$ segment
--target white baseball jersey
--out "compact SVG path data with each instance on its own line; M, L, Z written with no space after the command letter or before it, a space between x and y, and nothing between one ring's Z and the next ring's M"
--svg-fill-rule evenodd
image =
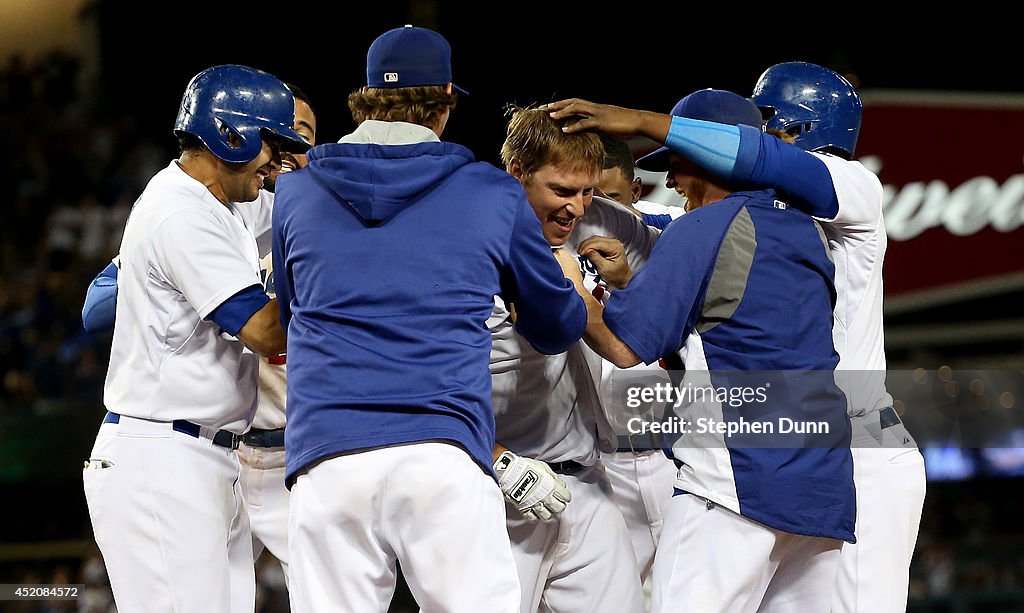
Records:
M261 188L256 200L249 202L232 203L231 207L240 217L246 227L255 238L259 256L263 257L271 252L271 218L273 210L274 193Z
M598 392L601 375L601 358L581 341L565 353L552 356L540 354L515 332L509 312L501 300L497 297L495 309L487 323L492 334L491 369L493 398L496 422L496 440L518 454L550 462L572 460L589 466L597 461L600 450L611 451L615 449L616 439L603 410ZM593 235L612 236L637 247L628 256L631 266L639 266L642 261L640 254L649 253L657 237L657 231L647 227L634 215L614 201L595 197L570 237L567 247L574 251L579 242ZM593 291L604 292L595 288L599 279L593 266L584 260L581 264L586 286Z
M618 239L623 243L628 264L634 273L647 261L661 231L646 225L618 202L595 196L591 205L570 236L567 245L575 251L584 240L593 236L603 236ZM605 421L615 433L624 433L625 418L629 419L625 407L610 402L612 385L611 376L616 369L612 363L597 357L601 364L598 380L600 405L604 412ZM584 284L602 304L613 290L600 278L596 268L584 258L580 257L581 268L584 276ZM656 364L651 366L639 365L637 369L661 369ZM588 346L585 351L593 353Z
M837 297L834 313L836 323L833 327L834 344L840 359L837 371L857 371L849 376L849 385L842 386L848 398L848 411L851 417L877 411L892 404L892 398L885 389L884 373L886 369L882 309L883 288L882 269L887 242L881 206L882 188L879 178L858 162L845 160L831 155L814 153L828 168L839 204L836 219L826 220L823 226L835 264L835 281ZM841 383L845 380L840 373L837 377Z
M831 610L840 613L867 611L874 613L895 613L905 610L908 594L909 568L915 547L926 489L924 462L909 432L899 423L880 429L878 410L892 405L892 399L885 386L886 365L882 309L883 289L882 271L887 239L882 212L882 187L877 177L858 162L815 153L830 173L839 206L836 218L823 224L835 265L836 304L833 338L840 359L837 369L837 380L846 395L853 428L852 452L857 500L856 544L846 544L841 551Z
M681 206L672 206L650 201L640 200L632 205L633 207L645 214L654 215L659 215L666 214L675 219L685 214L685 209Z
M203 184L187 175L174 161L151 180L137 202L126 225L119 256L118 297L110 361L104 392L105 407L116 413L159 421L188 420L200 425L240 433L248 428L255 410L258 358L235 338L222 333L217 323L203 319L235 293L260 282L257 244L240 219L214 197Z

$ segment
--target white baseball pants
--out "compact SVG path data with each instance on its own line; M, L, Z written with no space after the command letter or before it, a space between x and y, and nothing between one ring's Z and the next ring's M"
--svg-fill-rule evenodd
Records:
M84 487L95 538L103 556L119 613L208 613L212 611L252 613L255 606L255 576L249 527L239 484L240 463L233 450L214 445L211 440L173 431L171 423L137 419L121 415L119 423L103 423L90 456L92 465L83 471Z
M657 613L829 613L842 540L802 536L770 528L696 496L687 494L673 497L669 502L653 570L652 612Z
M287 582L288 576L288 519L290 494L285 485L285 450L281 448L267 448L249 447L243 444L237 449L241 462L241 487L251 529L254 560L259 558L265 548L280 562Z
M498 486L462 449L449 443L430 442L369 450L326 459L299 476L292 488L289 523L290 593L292 610L307 613L329 612L386 613L396 586L396 560L400 561L405 578L423 613L513 613L519 610L520 591L508 538L504 528L504 498Z
M856 544L845 544L842 551L832 609L833 613L893 613L905 611L907 606L910 565L917 539L926 487L926 480L923 456L915 445L909 448L892 446L868 448L855 446L852 450L857 501ZM885 430L886 435L906 433L901 424Z
M611 499L611 489L602 467L598 464L574 474L560 474L573 496L566 509L550 522L529 523L511 504L506 507L509 535L522 589L521 613L549 612L556 613L641 613L644 609L641 587L632 546L621 513Z
M665 507L672 496L677 469L672 461L659 449L635 453L630 451L602 454L601 460L612 489L612 499L623 515L638 563L638 569L644 589L645 601L650 602L650 578L658 540L662 529Z

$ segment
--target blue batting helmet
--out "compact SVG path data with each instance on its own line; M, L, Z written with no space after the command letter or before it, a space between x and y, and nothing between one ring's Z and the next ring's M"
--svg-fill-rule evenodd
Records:
M219 65L204 70L192 78L184 93L174 127L175 134L186 133L194 135L217 157L229 163L247 163L256 158L262 149L261 130L267 130L281 137L283 149L303 153L311 146L294 129L294 96L285 84L269 73L242 65Z
M808 151L823 151L837 153L848 159L852 158L861 125L862 102L854 87L844 77L824 67L804 62L787 62L771 66L761 75L754 88L752 99L762 110L766 117L765 129L778 129L795 137L795 144Z

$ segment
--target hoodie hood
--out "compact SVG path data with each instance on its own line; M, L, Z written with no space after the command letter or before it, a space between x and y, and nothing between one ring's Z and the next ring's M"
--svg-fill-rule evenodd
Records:
M468 149L457 144L444 142L425 142L416 144L394 145L343 143L321 145L310 149L307 155L309 163L307 169L315 179L329 188L369 225L375 225L388 220L401 211L415 204L425 195L462 167L474 161L474 156Z

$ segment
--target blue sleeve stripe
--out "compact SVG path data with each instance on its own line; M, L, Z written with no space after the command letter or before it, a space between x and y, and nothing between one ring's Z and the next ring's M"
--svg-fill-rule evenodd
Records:
M740 143L740 132L737 126L733 126L673 116L665 144L672 150L690 159L695 163L724 178L731 178L736 161Z
M235 337L252 316L271 300L260 285L254 284L238 292L214 309L206 319L216 322L225 332Z

